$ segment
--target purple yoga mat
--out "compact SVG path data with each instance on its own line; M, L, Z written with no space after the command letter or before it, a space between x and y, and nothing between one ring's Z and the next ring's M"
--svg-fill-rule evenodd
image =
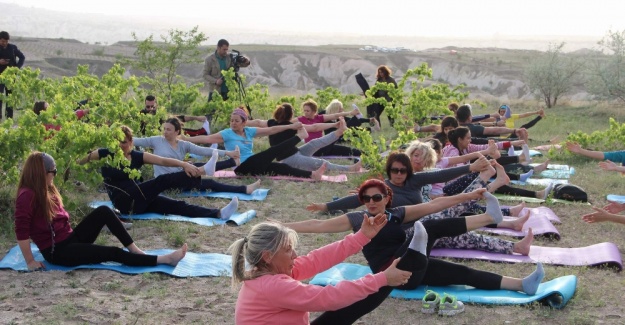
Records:
M531 228L534 235L550 236L557 240L561 239L558 231L546 215L540 212L546 212L544 211L531 211L534 209L530 209L530 216L524 225L521 231L519 231L507 228L480 228L481 231L500 235L504 235L514 237L524 237L527 233L528 229ZM505 217L505 220L512 220L516 218Z
M323 175L321 180L331 182L347 182L347 177L344 173L339 175ZM279 180L290 180L297 181L314 182L315 180L308 178L303 178L288 176L266 176L272 179ZM214 176L216 177L229 178L240 177L235 174L235 171L227 170L221 170L215 172Z
M596 266L605 265L616 268L620 271L622 270L622 264L621 255L616 244L606 242L584 247L570 248L531 246L529 257L516 254L512 255L471 250L449 249L434 249L430 252L432 257L447 257L465 259L474 259L498 262L519 263L533 263L540 262L547 264L566 266Z

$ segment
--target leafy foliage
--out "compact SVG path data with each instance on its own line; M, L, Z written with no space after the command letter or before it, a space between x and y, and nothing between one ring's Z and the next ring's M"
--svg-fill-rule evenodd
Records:
M598 43L600 47L601 51L604 55L596 55L592 57L590 67L587 72L589 78L587 86L589 91L600 99L604 99L625 101L625 30L621 31L614 31L610 30L604 38Z

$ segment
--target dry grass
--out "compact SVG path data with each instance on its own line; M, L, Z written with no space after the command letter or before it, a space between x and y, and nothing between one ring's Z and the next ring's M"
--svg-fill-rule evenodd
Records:
M81 270L67 273L57 272L18 273L13 271L0 271L0 282L4 283L0 298L0 322L14 324L48 323L53 324L80 324L84 323L109 324L163 324L167 323L190 324L228 324L232 322L237 293L230 288L230 279L225 277L180 279L154 274L130 276L108 271ZM420 313L420 302L388 299L375 311L361 319L359 324L413 324L429 322L440 324L543 324L615 324L624 322L625 308L619 303L624 282L622 274L610 269L599 268L546 266L546 280L569 274L578 275L578 288L575 296L563 310L554 310L537 305L521 306L491 306L469 305L463 314L448 319L435 316L427 316ZM308 203L331 200L334 195L341 195L357 184L354 177L346 184L322 183L303 183L263 180L263 187L272 188L268 197L264 202L241 202L241 209L256 209L259 217L240 227L201 227L193 224L170 222L136 222L131 232L139 246L146 249L173 247L182 237L194 252L225 253L232 241L245 235L253 225L270 218L286 221L292 221L328 217L307 212L303 207ZM557 227L563 237L559 242L537 237L535 245L566 247L579 247L607 241L623 246L623 226L611 224L586 225L579 217L590 210L589 206L575 204L550 206L564 222ZM595 107L591 115L588 108L562 108L548 111L549 118L530 130L537 144L558 134L564 138L567 131L580 129L586 131L605 128L608 120L602 115L615 113L608 107ZM573 164L579 171L569 181L586 188L594 204L600 206L606 203L605 195L609 193L625 193L625 183L622 177L599 170L596 163L581 159L565 159L553 162ZM532 271L533 265L507 264L465 261L469 266L515 277L522 277ZM302 254L343 237L344 234L301 234L298 252ZM6 250L15 244L11 231L3 224L0 242L0 249ZM209 206L224 206L226 200L195 198L192 202ZM74 200L90 200L96 196L73 193L67 196ZM348 262L365 263L362 254L348 258ZM103 243L116 244L111 235L104 235ZM73 211L73 215L82 215L86 210L83 206L81 210ZM227 180L234 183L242 180ZM6 202L9 194L1 201Z

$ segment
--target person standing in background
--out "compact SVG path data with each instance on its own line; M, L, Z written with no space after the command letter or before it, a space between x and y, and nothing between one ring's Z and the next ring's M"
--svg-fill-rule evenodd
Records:
M5 31L0 31L0 75L9 67L14 67L21 68L25 61L25 57L23 53L13 44L9 44L10 37L9 33ZM13 118L13 108L8 106L8 102L5 111L5 118ZM5 84L0 83L0 94L6 94L7 96L11 93ZM2 102L0 99L0 119L2 118L1 113L2 106Z

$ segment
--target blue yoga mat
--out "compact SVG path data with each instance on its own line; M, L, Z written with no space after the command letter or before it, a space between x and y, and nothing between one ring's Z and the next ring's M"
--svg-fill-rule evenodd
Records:
M242 193L222 192L200 191L184 191L179 193L176 197L201 197L222 198L231 199L237 196L239 200L248 201L262 201L266 199L269 191L269 189L258 189L249 194Z
M131 220L162 220L181 221L194 223L205 226L226 225L241 225L247 222L256 216L256 210L249 210L242 213L236 213L230 218L226 220L214 218L192 218L184 216L174 215L166 215L155 213L149 213L128 215L122 214L120 218ZM88 205L93 208L104 205L113 208L112 202L108 201L93 201Z
M506 290L484 290L462 285L456 285L443 287L425 286L421 286L413 290L400 290L396 289L392 291L391 297L403 299L422 299L426 290L432 290L441 294L444 292L456 296L460 301L468 303L486 304L507 305L527 304L537 301L557 309L563 308L574 295L576 288L577 278L573 275L569 275L545 282L540 285L536 294L531 296L519 292ZM345 280L354 280L372 272L368 266L348 263L341 263L326 271L318 274L310 281L310 284L323 285L334 285L340 281Z
M547 186L551 183L556 184L568 184L568 180L566 179L560 179L540 178L529 178L526 182L522 182L518 180L511 180L510 183L512 184L524 186L525 185Z
M607 194L607 199L609 202L613 202L621 204L625 204L625 196L623 195L609 194L608 196Z
M31 243L31 249L36 260L40 261L44 261L45 271L69 271L79 269L105 269L127 274L137 274L158 272L177 277L221 276L231 276L231 256L222 254L209 253L203 254L188 252L176 267L165 265L161 265L145 267L128 266L113 262L109 262L98 264L92 264L69 267L51 264L45 261L36 245ZM18 271L28 271L26 263L18 246L14 246L0 262L0 269L12 269ZM172 249L159 249L155 250L146 250L146 254L161 255L169 253L173 251Z

